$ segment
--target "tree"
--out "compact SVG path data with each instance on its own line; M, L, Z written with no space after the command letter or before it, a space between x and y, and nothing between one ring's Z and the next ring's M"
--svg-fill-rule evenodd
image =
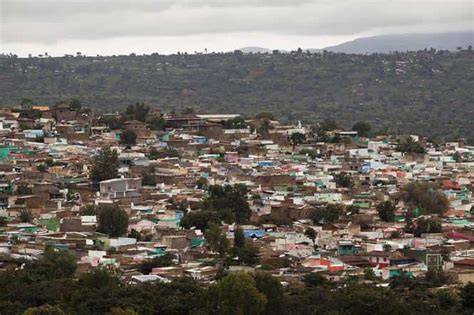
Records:
M472 314L474 311L474 284L473 282L469 282L461 289L461 293L462 305L465 314Z
M77 99L75 98L70 101L69 105L71 109L76 111L77 112L81 111L82 105L79 99Z
M442 226L440 222L440 221L434 219L421 217L414 222L412 226L411 232L417 237L419 237L423 234L428 233L440 233L442 230Z
M76 258L70 254L66 252L57 252L50 248L46 248L45 252L41 258L27 267L28 271L30 274L30 278L39 281L47 281L51 280L69 278L73 277L77 268Z
M150 260L151 259L145 259L138 268L141 273L145 274L149 274L152 270L153 268L162 267L167 267L172 265L173 263L174 255L168 252L161 256L155 257Z
M193 227L202 231L207 230L211 222L217 223L221 221L217 215L217 213L212 211L192 211L194 212L189 212L184 215L180 222L180 226L184 228L189 229Z
M338 129L338 125L336 121L333 119L331 119L327 118L320 123L320 126L319 131L321 132L332 131L336 129Z
M33 194L33 190L29 187L25 185L21 185L17 187L17 194L20 195L29 195Z
M111 207L102 207L98 214L98 230L99 232L107 234L112 237L117 237L122 235L126 233L128 226L128 216L126 212L122 209L115 205Z
M209 290L208 299L211 312L225 315L244 314L253 315L261 314L267 302L267 297L256 288L256 280L250 275L245 273L239 272L237 273L232 273L223 278Z
M109 315L138 315L140 314L130 308L122 309L124 308L118 307L114 307L110 309L110 311L106 314Z
M241 247L233 247L232 250L232 256L236 258L239 264L244 265L253 266L257 264L259 260L259 251L257 247L252 244L252 241L246 241L244 245Z
M224 128L227 129L244 129L248 128L248 125L242 117L238 116L238 117L233 118L224 122Z
M82 216L88 216L97 215L98 213L98 207L93 204L88 204L80 208L79 213Z
M326 286L330 283L329 282L322 274L316 272L312 272L305 275L302 280L304 284L308 287L313 287Z
M347 214L356 215L360 213L360 207L356 205L348 205L346 208L346 210Z
M135 132L131 130L127 129L120 134L120 143L128 146L135 145L136 143L137 136Z
M424 148L419 142L415 141L413 137L409 136L406 136L401 139L398 145L398 149L400 152L409 153L416 153L421 154L425 153L425 149Z
M45 164L41 164L37 165L37 170L41 172L46 172L48 170L48 166Z
M148 105L147 107L144 103L136 103L133 105L129 105L126 109L125 113L129 118L130 119L134 119L140 121L145 122L148 114L151 109Z
M313 245L315 244L316 234L315 230L312 228L308 228L304 231L304 235L311 239L313 243Z
M359 136L366 137L370 136L371 126L370 124L366 122L361 121L356 123L355 123L352 128L353 131L357 131Z
M331 223L339 219L339 216L343 214L344 210L344 206L340 204L327 204L326 206L322 208L316 209L312 216L312 219L315 224L320 224Z
M254 117L257 119L262 119L271 120L275 120L274 115L272 113L268 112L261 112Z
M208 229L205 233L205 237L207 244L207 246L211 251L216 252L222 257L227 253L229 247L229 243L225 233L222 232L219 226L215 223L211 223Z
M335 174L334 177L335 182L337 187L350 188L354 186L354 184L350 175L344 172L340 172L342 173Z
M26 209L22 209L20 212L19 217L20 221L23 222L31 222L32 220L32 215L30 211Z
M270 120L265 118L266 119L263 119L258 129L258 133L264 135L268 134L270 130L272 127Z
M267 302L264 309L263 314L283 314L284 300L284 290L279 280L272 276L271 274L263 272L257 272L254 277L256 283L256 287L259 291L265 295Z
M223 186L217 185L212 185L208 187L208 196L202 201L202 209L204 209L216 212L219 218L226 223L231 223L236 222L237 224L241 224L245 223L249 220L251 212L247 199L247 187L243 185L236 185L232 186L228 185Z
M306 136L304 134L297 132L293 133L292 133L291 137L291 141L293 146L293 149L298 145L302 144L306 140Z
M65 315L64 311L58 306L53 306L46 304L38 307L31 307L26 310L23 314L24 315Z
M441 214L449 207L449 202L447 198L444 193L439 190L436 185L430 183L420 182L412 182L403 187L400 192L401 197L411 210L418 208L422 214Z
M393 204L389 201L385 201L378 204L376 208L378 212L380 219L386 222L393 222L395 218L394 212L395 210L395 205Z
M373 280L375 278L375 274L372 268L368 267L364 269L364 279L369 280Z
M118 171L119 165L118 154L116 150L111 150L110 147L102 147L99 151L97 155L92 158L91 164L91 168L90 177L93 182L97 183L101 181L110 179L118 177Z
M245 237L243 229L239 226L237 226L234 231L234 246L240 248L244 246L245 244Z
M155 177L154 175L154 171L150 172L152 171L144 172L146 171L142 172L142 184L145 186L156 186L157 182Z

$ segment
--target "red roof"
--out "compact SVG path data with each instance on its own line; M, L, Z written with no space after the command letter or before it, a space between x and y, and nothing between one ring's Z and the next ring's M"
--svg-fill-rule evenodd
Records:
M442 189L461 189L460 185L457 183L453 181L449 180L443 180L442 183Z

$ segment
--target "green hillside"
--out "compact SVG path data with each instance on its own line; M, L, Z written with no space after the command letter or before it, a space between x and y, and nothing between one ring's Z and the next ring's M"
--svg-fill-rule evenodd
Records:
M194 107L197 111L214 113L219 112L232 113L236 112L250 116L262 111L269 111L282 120L302 120L306 122L315 122L330 117L347 127L360 120L369 121L377 129L403 133L418 133L449 138L464 137L474 139L474 129L471 124L474 119L474 53L471 49L455 52L428 50L409 53L362 55L349 55L337 53L310 54L302 51L289 54L243 54L239 51L229 54L125 56L99 57L24 58L6 57L0 58L0 106L17 105L25 97L39 104L52 104L60 100L79 98L84 105L103 111L115 111L139 101L167 110L179 111L186 107Z

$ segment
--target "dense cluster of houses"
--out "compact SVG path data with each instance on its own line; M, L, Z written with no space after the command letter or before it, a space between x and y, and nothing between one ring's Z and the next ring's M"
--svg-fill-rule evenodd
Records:
M397 150L399 136L360 137L356 131L330 130L326 133L339 141L321 141L314 129L300 124L288 125L273 120L251 119L237 130L225 123L240 117L236 115L165 115L154 109L147 116L162 119L166 126L161 130L152 130L146 122L131 119L125 122L126 128L137 135L136 144L129 146L120 145L120 131L100 123L99 115L74 109L69 106L32 106L41 117L27 117L12 109L0 109L0 271L19 267L19 262L38 259L46 249L69 252L77 257L80 272L101 266L120 270L124 280L132 282L161 281L187 276L203 282L212 281L221 268L221 259L207 247L204 232L196 228L184 229L179 222L187 213L200 211L201 201L207 190L198 183L205 182L209 185L229 185L244 184L248 189L247 201L251 210L250 220L242 228L246 238L258 248L258 265L230 266L228 271L264 269L270 271L284 283L297 285L304 274L320 272L333 281L353 275L363 275L369 269L375 278L384 281L402 273L418 277L433 268L447 272L460 282L474 281L474 251L470 248L474 239L474 225L471 220L473 210L474 148L461 141L432 144L422 137L410 136L425 147L426 153L404 153ZM433 182L448 199L448 207L435 219L441 222L442 230L437 233L423 233L417 237L405 230L407 206L397 196L402 186L414 181ZM97 216L80 214L80 209L87 204L102 205L115 204L126 211L129 217L128 234L114 238L97 232ZM101 181L97 187L90 184L91 158L105 145L118 151L119 177ZM330 222L314 222L314 213L329 204L342 205L347 211ZM138 268L142 262L171 253L174 258L171 266L153 268L149 274L142 274ZM394 222L381 221L376 206L383 201L394 201ZM232 245L237 224L223 224L221 228ZM349 177L352 185L339 185L335 179L340 174ZM119 119L119 114L106 114L108 119ZM295 140L294 134L301 134L303 140ZM152 156L150 152L163 153Z

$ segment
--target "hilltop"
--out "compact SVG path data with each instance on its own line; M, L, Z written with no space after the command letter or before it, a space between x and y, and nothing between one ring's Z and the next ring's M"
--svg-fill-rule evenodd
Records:
M23 97L29 98L39 104L53 104L59 101L78 97L83 104L104 112L120 110L138 101L163 109L179 111L186 107L193 107L196 111L214 113L226 113L237 112L250 117L261 111L270 111L279 119L314 123L329 117L335 119L345 127L350 127L354 122L362 120L370 122L376 129L394 133L418 133L451 138L463 137L474 138L474 131L471 125L474 116L472 86L473 51L469 50L454 52L432 50L391 54L354 55L335 53L243 54L239 52L223 54L179 55L116 56L102 57L19 58L11 57L0 59L0 106L18 105Z

